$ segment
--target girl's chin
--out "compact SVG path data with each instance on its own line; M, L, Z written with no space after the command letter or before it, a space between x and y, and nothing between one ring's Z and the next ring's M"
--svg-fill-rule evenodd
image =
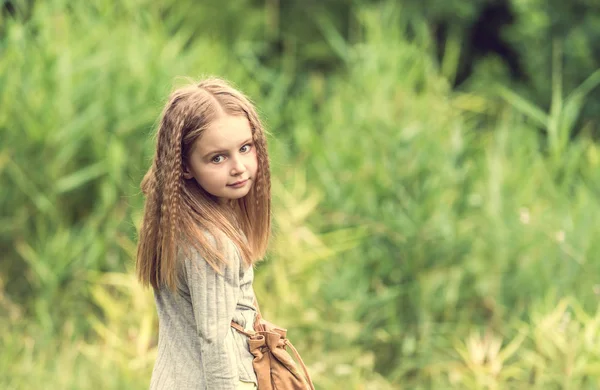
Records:
M230 193L224 194L222 196L218 197L220 201L227 201L236 200L240 199L244 197L250 192L250 188L244 188L241 192L240 189L234 189L234 191L227 191Z

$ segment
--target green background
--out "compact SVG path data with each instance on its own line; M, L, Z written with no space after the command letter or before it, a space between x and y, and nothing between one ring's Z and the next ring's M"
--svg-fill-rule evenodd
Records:
M283 0L197 1L0 1L0 389L147 389L156 353L157 321L151 291L140 287L132 273L143 200L138 184L151 161L157 119L170 91L190 78L218 75L231 81L254 100L270 132L269 145L273 176L274 234L268 258L258 266L255 286L265 317L289 329L290 338L303 355L318 389L600 389L600 264L597 260L600 208L599 88L600 78L600 3L593 1L492 0L316 1ZM519 74L511 73L511 61L518 61Z

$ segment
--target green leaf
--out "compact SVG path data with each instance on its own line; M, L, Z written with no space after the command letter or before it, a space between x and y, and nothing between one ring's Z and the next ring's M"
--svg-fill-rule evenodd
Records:
M548 126L549 118L545 112L537 106L504 86L497 86L496 89L498 94L507 102L516 109L527 116L528 118L533 119L536 123L544 128Z
M60 194L61 193L67 192L75 189L90 181L91 181L101 176L106 173L106 169L103 160L94 164L88 166L80 170L57 181L55 187L55 191Z

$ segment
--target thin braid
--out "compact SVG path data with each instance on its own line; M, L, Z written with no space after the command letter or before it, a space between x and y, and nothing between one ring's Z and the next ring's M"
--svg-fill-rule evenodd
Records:
M163 240L164 246L164 255L170 257L175 255L175 241L177 228L181 212L180 198L181 184L181 168L182 164L181 153L181 148L182 130L185 122L184 115L180 114L175 124L171 128L173 133L168 138L170 142L166 147L167 151L165 165L166 174L164 186L165 197L163 200L163 211L166 218ZM169 285L173 280L166 280Z
M156 168L156 161L154 161L148 179L149 193L148 197L149 201L147 204L149 218L145 218L145 221L149 222L147 228L147 235L156 242L160 232L160 211L158 207L161 201L162 193L159 187L159 182L156 176L157 169ZM159 267L154 263L151 268L146 271L153 280L158 280L159 276Z
M270 231L270 206L271 202L270 193L270 170L266 140L262 124L256 112L252 107L250 102L246 99L247 106L244 108L252 129L257 155L257 160L259 168L255 188L252 189L252 196L248 199L252 202L246 206L247 223L250 227L255 221L261 226L266 226L266 231ZM256 255L265 251L267 240L261 240L254 236L252 252ZM264 212L258 212L258 210L264 210Z
M144 216L143 222L141 227L140 236L148 237L150 242L156 242L157 235L159 234L160 216L157 206L160 202L160 192L158 188L158 182L156 176L156 161L154 161L150 169L146 174L142 182L142 191L147 195L147 201L145 205ZM148 275L150 280L158 280L159 276L159 271L154 262L150 263L145 263L141 261L145 257L148 250L148 245L140 245L137 250L138 254L136 261L138 278L142 279L144 275Z
M267 157L268 155L265 138L264 131L262 131L262 125L254 110L248 110L249 121L251 122L254 137L257 150L257 156L259 165L262 169L259 172L259 178L256 190L257 194L256 201L257 203L264 193L270 194L270 169L269 162Z

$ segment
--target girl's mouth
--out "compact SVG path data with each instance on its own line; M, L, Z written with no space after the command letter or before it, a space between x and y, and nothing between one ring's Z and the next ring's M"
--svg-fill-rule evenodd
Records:
M239 188L244 186L248 181L250 179L246 179L244 180L243 180L236 182L232 184L228 184L227 186L235 188Z

